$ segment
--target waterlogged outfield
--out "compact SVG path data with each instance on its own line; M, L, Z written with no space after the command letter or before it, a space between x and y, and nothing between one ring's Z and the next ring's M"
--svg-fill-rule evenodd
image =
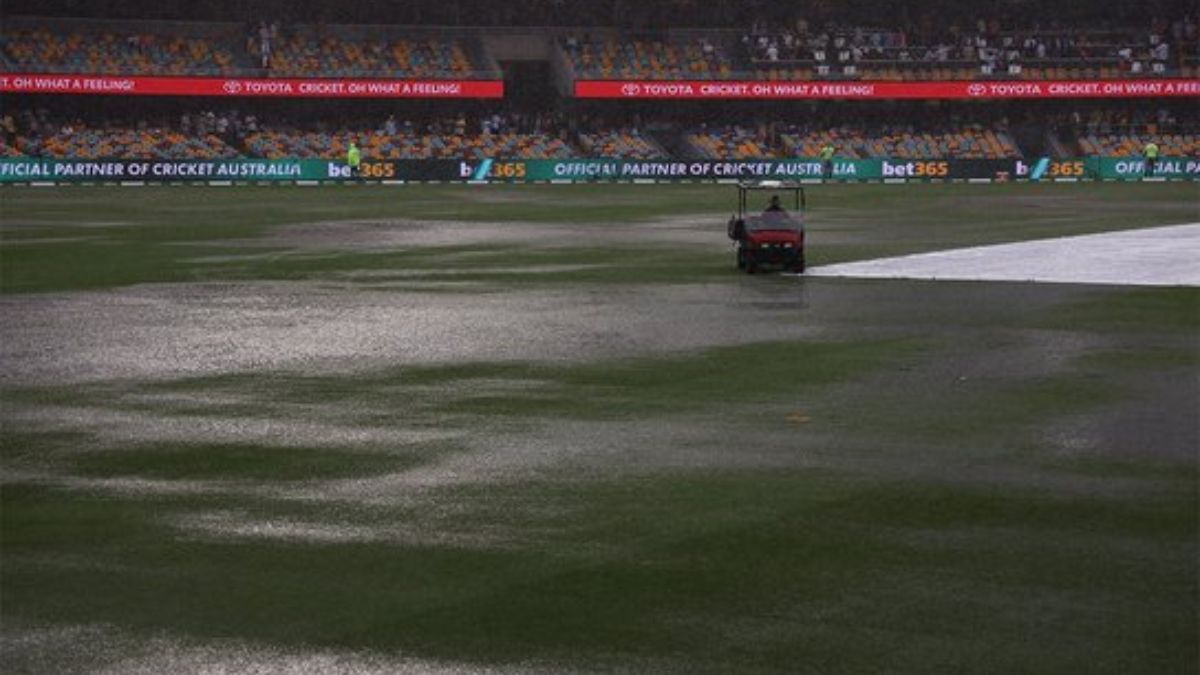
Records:
M1196 290L746 277L732 272L722 223L732 189L695 186L7 190L3 192L2 461L3 640L5 672L267 670L388 672L415 671L860 672L1192 673L1197 669L1197 430L1200 294ZM1194 190L1172 185L815 187L810 195L815 262L1197 220ZM137 377L85 369L89 360L140 365ZM440 220L442 227L403 225L404 218Z
M263 279L339 279L350 272L399 270L431 280L452 272L456 281L613 282L692 282L727 278L729 251L723 246L725 221L735 202L731 186L695 185L630 186L574 185L570 186L479 186L188 188L9 188L0 194L0 292L15 293L112 287L138 283ZM1097 184L1068 185L1011 184L1007 185L818 186L810 189L812 265L964 246L1195 221L1198 217L1194 185ZM406 231L402 219L480 223L565 223L587 227L579 232L505 242L462 235L416 245L378 243L351 251L337 249L334 235L321 250L298 248L285 238L270 237L281 225L336 221L366 221L393 231ZM619 229L613 225L651 222L665 218L690 238L656 236L653 228ZM559 272L523 274L497 269L527 266L556 266ZM461 265L462 255L470 254L478 264Z

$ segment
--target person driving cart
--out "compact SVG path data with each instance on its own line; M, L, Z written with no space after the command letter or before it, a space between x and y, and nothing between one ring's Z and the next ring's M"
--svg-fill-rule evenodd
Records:
M759 184L738 184L737 213L729 218L726 234L735 242L736 267L752 275L762 268L774 267L793 273L805 272L804 189L798 185L771 181L769 185ZM765 209L759 214L751 214L749 207L748 194L754 190L770 190L771 195ZM795 196L795 215L791 213L784 207L780 193L783 189L789 191Z

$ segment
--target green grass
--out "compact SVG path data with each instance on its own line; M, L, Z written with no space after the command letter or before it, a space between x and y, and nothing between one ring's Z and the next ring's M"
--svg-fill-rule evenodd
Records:
M313 375L282 372L190 378L147 383L134 381L65 387L11 387L0 393L0 399L13 406L66 406L195 417L312 419L330 409L354 408L350 421L379 416L408 424L444 427L475 419L637 419L720 408L722 404L747 405L850 380L887 365L907 362L923 351L924 345L910 339L854 342L781 341L715 348L665 357L647 357L582 364L548 364L533 362L475 363L397 368L360 375ZM236 402L222 395L236 395Z
M1109 290L1096 292L1094 297L1081 300L1064 307L1058 307L1044 317L1043 324L1049 327L1074 330L1145 332L1180 331L1195 335L1200 326L1200 290L1193 287L1147 288L1132 290Z
M901 438L975 445L984 442L989 445L1022 437L1031 429L1052 420L1126 400L1128 395L1117 382L1075 373L1066 373L1029 380L946 383L946 391L937 397L937 405L916 407L896 401L902 392L876 398L864 397L856 421L877 432L881 438Z
M694 282L726 274L729 266L723 224L733 202L733 187L708 185L636 186L532 186L413 186L392 188L332 187L5 188L0 223L0 292L11 293L109 288L139 283L271 279L345 280L346 272L392 270L429 282L450 280L508 284L620 282L631 283ZM1067 186L1025 184L1017 185L813 186L810 191L811 265L945 248L1196 220L1196 209L1192 185L1086 184ZM463 248L392 249L313 255L282 248L254 247L254 257L246 257L247 244L282 225L331 221L397 219L554 223L566 219L579 224L626 223L693 215L698 226L712 229L712 246L647 245L639 242L598 250L586 244L550 250L483 249L480 260L464 270L454 258ZM577 271L516 273L498 268L536 264L584 266ZM853 241L821 242L831 232L854 233ZM225 262L197 263L199 257L230 256Z
M502 531L547 533L515 550L466 546L225 542L172 537L168 518L198 505L176 500L101 499L33 487L12 487L4 491L5 610L26 617L65 623L103 621L134 630L155 631L166 624L200 637L236 636L275 644L395 650L479 663L521 663L533 659L582 664L671 656L676 667L692 672L789 671L799 662L824 664L824 672L860 672L882 663L904 672L942 668L976 672L1054 672L1088 666L1095 672L1187 672L1196 655L1178 647L1194 637L1195 621L1195 494L1185 491L1136 502L1035 492L855 482L820 473L745 473L593 482L565 487L535 483L460 493L455 502L492 504L464 520L420 523L441 532ZM92 564L84 567L68 562L85 550Z
M452 667L698 673L1196 673L1200 500L1195 455L1130 447L1093 419L1137 423L1147 411L1194 409L1200 292L1195 289L1139 289L747 277L732 272L722 225L733 188L685 185L347 188L4 189L0 226L0 290L23 311L41 310L34 292L106 289L140 283L258 280L320 282L342 292L398 293L467 281L458 292L523 295L552 290L586 299L622 283L713 292L787 336L763 341L732 328L703 349L649 349L626 358L487 360L342 369L342 363L298 363L292 369L211 370L150 380L8 381L0 389L0 578L7 672L96 671L87 646L21 640L17 627L110 626L135 660L173 636L219 649L246 643L303 654L343 649L445 662ZM1194 187L1185 185L815 186L810 192L813 256L825 261L1196 220ZM681 244L605 240L527 247L510 243L318 251L259 245L280 225L343 219L517 220L561 226L566 214L579 231L683 213L713 220L713 239ZM1150 417L1156 442L1187 444L1196 437L1193 419ZM1096 448L1060 444L1056 437L1078 427ZM619 337L624 317L618 310L596 325Z
M74 463L74 472L84 476L106 477L130 477L173 480L247 480L270 481L325 480L405 471L427 463L439 454L431 448L406 448L374 450L362 449L347 450L234 443L230 444L158 444L127 449L97 450L80 455Z

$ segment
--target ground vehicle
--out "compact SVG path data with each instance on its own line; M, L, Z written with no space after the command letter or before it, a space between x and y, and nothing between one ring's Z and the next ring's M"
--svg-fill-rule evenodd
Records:
M804 212L806 201L803 187L794 184L780 183L744 184L738 184L738 212L728 222L728 236L735 242L737 268L753 274L762 267L777 267L801 274L805 269L805 241ZM749 192L775 192L774 206L758 215L747 215L747 204ZM779 192L792 192L794 199L794 211L788 212L782 209L782 203L778 198Z

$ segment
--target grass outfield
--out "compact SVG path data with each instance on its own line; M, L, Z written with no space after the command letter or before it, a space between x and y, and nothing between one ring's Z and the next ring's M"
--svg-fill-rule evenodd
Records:
M736 274L724 230L732 187L684 185L0 189L0 468L0 642L5 672L434 672L1195 673L1198 643L1200 289L801 278ZM1195 186L1182 184L815 186L809 190L810 265L1200 220Z

